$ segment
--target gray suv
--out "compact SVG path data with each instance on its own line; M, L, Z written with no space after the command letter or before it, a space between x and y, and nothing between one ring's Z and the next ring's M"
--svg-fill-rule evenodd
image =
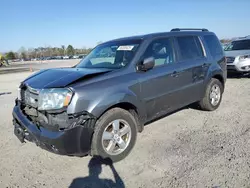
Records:
M245 36L247 37L242 37L232 41L225 49L225 53L227 60L227 68L228 72L234 73L238 73L243 74L250 73L250 36Z
M91 53L81 60L79 64L71 68L62 68L42 70L32 75L22 82L19 88L19 95L16 100L13 115L14 132L21 142L30 141L35 143L40 147L58 154L78 156L90 155L109 158L115 162L123 159L129 154L136 142L137 133L143 131L144 124L190 104L198 103L203 110L212 111L218 108L221 102L227 76L226 61L223 50L216 35L206 29L173 29L169 32L150 34L118 39L103 43L94 48Z

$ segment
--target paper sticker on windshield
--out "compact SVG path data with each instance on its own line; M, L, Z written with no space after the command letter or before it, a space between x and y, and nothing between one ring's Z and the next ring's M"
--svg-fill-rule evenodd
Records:
M131 51L134 47L135 46L127 45L125 46L119 46L117 50L124 51Z

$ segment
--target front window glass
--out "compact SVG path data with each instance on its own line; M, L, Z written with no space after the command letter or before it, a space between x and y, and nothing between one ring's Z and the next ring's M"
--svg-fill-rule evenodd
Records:
M240 50L250 50L250 40L240 40L238 41L234 41L229 44L225 49L225 51L229 51Z
M132 60L141 42L141 40L129 40L127 41L110 42L108 43L102 44L98 46L89 53L91 54L87 55L83 60L82 58L81 62L75 67L80 68L99 68L118 69L124 67L129 64Z
M147 48L144 54L144 58L153 57L154 57L155 61L155 66L165 65L168 64L172 64L174 61L173 49L171 41L169 38L165 38L163 39L158 39L152 42Z

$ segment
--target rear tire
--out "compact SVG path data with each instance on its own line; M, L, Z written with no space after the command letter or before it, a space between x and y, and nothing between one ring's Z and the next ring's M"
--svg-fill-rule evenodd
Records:
M208 111L212 111L216 110L219 106L221 102L222 98L222 95L224 88L222 84L218 79L212 78L208 84L206 89L205 94L203 98L199 103L200 106L202 110Z
M137 128L136 121L133 115L129 112L123 109L119 108L114 108L109 110L100 117L97 122L96 125L92 140L91 149L91 156L100 156L103 158L110 158L113 162L117 162L125 158L131 151L135 144L137 135Z

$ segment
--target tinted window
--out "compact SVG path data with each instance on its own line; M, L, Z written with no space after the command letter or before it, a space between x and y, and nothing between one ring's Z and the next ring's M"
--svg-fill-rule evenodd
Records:
M148 47L145 52L144 57L144 58L153 57L155 58L155 66L163 65L166 64L170 64L174 62L173 53L172 43L170 39L158 39L154 41L148 46Z
M212 35L208 35L204 36L204 39L207 45L212 56L220 55L224 54L223 53L222 47L219 41L216 36Z
M225 49L225 51L241 50L250 50L250 40L241 40L237 41L234 41L228 45Z
M177 37L177 44L178 42L180 52L181 60L195 59L200 58L204 56L201 44L200 43L199 38L194 36L183 36L181 37Z

